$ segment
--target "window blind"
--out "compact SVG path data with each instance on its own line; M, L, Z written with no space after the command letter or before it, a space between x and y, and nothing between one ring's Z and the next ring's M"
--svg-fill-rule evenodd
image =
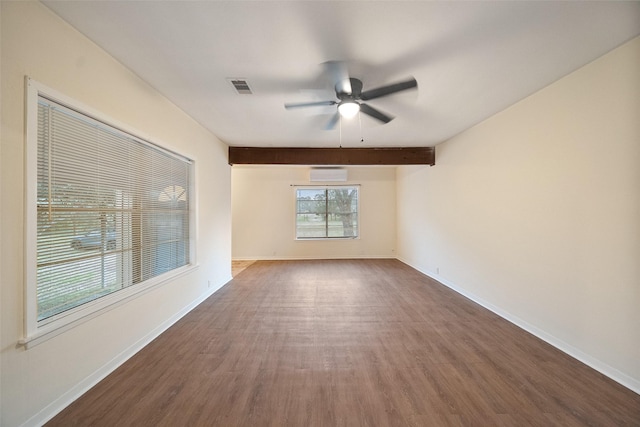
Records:
M37 147L37 320L41 321L99 298L140 283L190 263L190 215L191 161L39 95L38 100Z

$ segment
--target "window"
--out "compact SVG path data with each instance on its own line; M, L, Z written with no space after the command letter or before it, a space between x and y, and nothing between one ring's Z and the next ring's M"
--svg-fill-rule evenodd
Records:
M358 222L359 188L355 186L332 186L330 187L318 187L296 188L296 239L358 238Z
M191 266L193 257L192 231L192 161L146 141L85 113L68 101L63 103L35 82L28 80L27 147L28 152L27 237L27 340L49 330L58 328L141 291L158 282L159 278Z

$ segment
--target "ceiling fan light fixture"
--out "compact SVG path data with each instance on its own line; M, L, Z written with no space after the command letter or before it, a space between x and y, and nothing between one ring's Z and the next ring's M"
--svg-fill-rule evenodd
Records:
M360 110L360 106L357 102L353 101L342 101L338 106L338 110L341 116L345 118L351 118L355 116Z

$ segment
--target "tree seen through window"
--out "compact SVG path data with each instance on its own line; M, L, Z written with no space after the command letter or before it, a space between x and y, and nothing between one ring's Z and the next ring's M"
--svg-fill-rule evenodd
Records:
M331 187L296 188L296 239L327 238L354 238L358 236L358 208L359 194L358 187L350 186L337 186Z

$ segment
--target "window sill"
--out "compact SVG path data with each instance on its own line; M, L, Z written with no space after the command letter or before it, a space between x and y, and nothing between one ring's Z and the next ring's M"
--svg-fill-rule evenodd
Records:
M60 314L50 319L42 320L36 331L30 331L25 338L18 341L18 345L23 347L27 350L73 328L141 296L150 291L158 288L180 277L197 270L200 266L196 264L186 266L157 277L106 296L76 308Z
M293 240L298 241L334 241L355 240L359 240L361 236L355 236L351 237L323 237L301 238L296 238Z

